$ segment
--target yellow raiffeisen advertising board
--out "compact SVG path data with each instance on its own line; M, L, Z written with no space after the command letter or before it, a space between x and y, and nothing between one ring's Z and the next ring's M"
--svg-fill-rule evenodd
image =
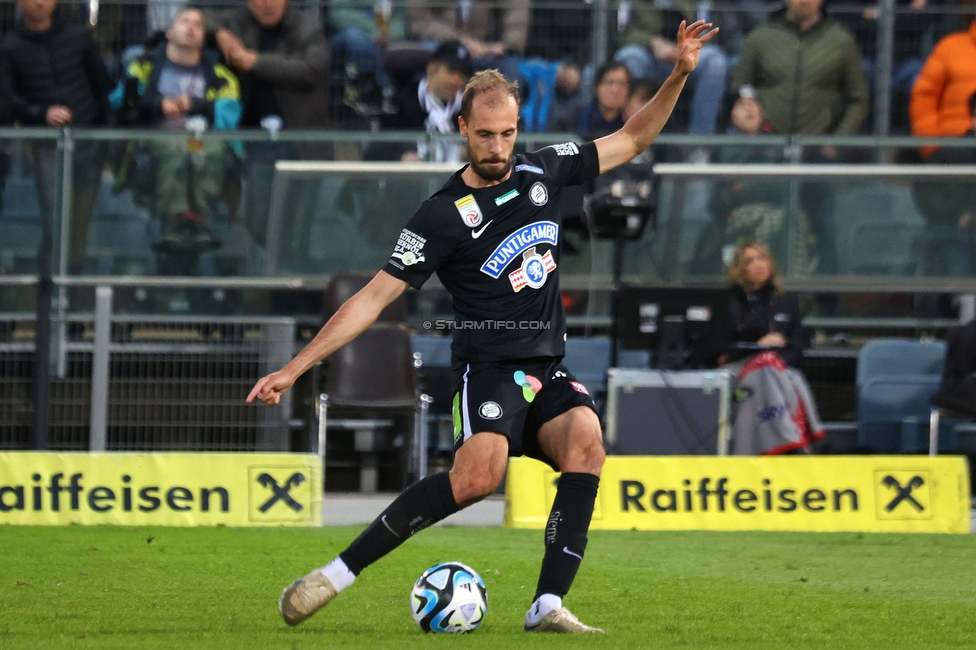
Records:
M606 458L590 529L630 530L754 530L969 533L969 471L964 457L880 456L674 457L619 456ZM558 474L542 463L526 458L517 458L510 461L506 493L506 527L543 529L554 499Z
M322 486L322 462L315 455L258 453L99 453L10 452L0 454L0 524L52 525L97 524L187 526L321 526Z

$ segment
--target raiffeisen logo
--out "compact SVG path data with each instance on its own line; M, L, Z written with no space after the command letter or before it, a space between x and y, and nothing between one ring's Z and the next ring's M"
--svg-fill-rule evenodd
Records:
M969 534L971 525L969 468L964 457L853 456L610 456L605 459L590 529L617 530L771 530L817 532L910 532ZM518 458L510 460L507 482L506 526L542 529L555 501L557 473L536 460Z
M167 509L174 512L209 511L229 512L231 507L230 491L225 486L217 485L192 488L181 485L161 485L140 483L127 474L122 475L115 484L90 485L82 471L66 476L62 471L45 476L35 472L32 476L32 483L25 485L0 485L0 523L3 519L2 513L14 511L54 512L87 510L97 513L106 513L115 510L149 513L161 509Z
M207 453L162 452L150 453L0 452L0 524L39 525L161 525L182 526L205 525L238 526L282 525L293 526L318 525L321 520L322 484L322 459L309 454L249 452Z
M759 485L747 485L726 477L701 477L696 479L683 479L680 487L660 486L637 480L621 480L619 485L621 509L625 511L664 513L675 512L777 512L781 513L802 512L846 511L855 512L860 509L860 498L857 490L853 488L832 489L815 487L803 488L774 486L770 479L762 479Z
M877 469L874 473L876 485L876 498L875 507L877 519L931 519L933 515L931 505L932 498L931 491L932 480L929 471L922 469Z

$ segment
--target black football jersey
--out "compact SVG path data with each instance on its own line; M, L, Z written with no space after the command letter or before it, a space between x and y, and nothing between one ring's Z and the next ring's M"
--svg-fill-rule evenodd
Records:
M461 178L462 168L410 218L383 270L419 289L434 271L452 297L455 314L454 323L444 325L453 329L454 362L475 363L565 355L565 318L558 281L560 254L560 193L565 186L585 183L600 173L595 144L564 143L515 157L511 178L495 186L478 189L467 186Z

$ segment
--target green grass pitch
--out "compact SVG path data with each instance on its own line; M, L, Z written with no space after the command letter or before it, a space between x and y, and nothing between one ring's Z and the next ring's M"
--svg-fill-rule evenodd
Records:
M72 527L53 528L0 526L0 648L128 647L135 648L493 648L577 647L664 648L976 648L976 536L685 532L592 532L583 568L566 603L584 622L607 629L605 637L557 637L522 633L521 621L533 593L542 551L542 531L442 528L425 531L366 571L353 587L305 624L290 629L279 618L275 603L284 584L329 560L358 534L359 528L279 529ZM489 611L479 631L462 637L424 635L409 617L408 595L413 582L426 567L445 559L466 562L480 572L488 585Z

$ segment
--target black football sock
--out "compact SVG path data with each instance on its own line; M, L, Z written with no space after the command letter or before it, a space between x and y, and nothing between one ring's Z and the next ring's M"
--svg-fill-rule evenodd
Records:
M535 598L548 592L562 598L567 594L573 582L583 557L587 543L587 535L600 478L587 473L563 473L558 480L557 491L545 531L545 552Z
M339 555L351 572L358 576L363 569L393 550L412 535L460 510L453 495L448 471L424 478L410 486Z

